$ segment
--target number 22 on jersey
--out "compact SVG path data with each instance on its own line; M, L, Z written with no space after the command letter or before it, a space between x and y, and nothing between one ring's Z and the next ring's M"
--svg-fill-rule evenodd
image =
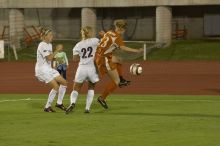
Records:
M93 48L92 47L88 47L86 50L86 48L82 48L81 51L83 53L82 57L83 59L93 57L92 52L93 52Z

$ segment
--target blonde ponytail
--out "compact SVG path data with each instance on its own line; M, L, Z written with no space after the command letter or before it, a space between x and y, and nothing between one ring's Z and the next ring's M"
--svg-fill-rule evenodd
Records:
M85 40L92 37L91 34L92 36L92 27L88 26L86 26L81 29L81 34L82 40Z
M46 35L50 32L52 32L52 30L51 29L42 27L40 30L40 39L43 40Z

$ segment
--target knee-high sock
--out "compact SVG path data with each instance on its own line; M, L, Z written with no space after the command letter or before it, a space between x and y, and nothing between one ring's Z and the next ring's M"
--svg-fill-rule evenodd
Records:
M71 92L71 97L70 98L71 104L74 103L75 104L78 96L78 92L74 90Z
M122 76L123 73L122 64L117 63L117 71L120 77L121 76Z
M101 96L103 100L104 99L105 100L109 94L113 92L117 87L117 85L113 80L109 82L105 88L105 89Z
M90 107L92 103L94 95L94 90L88 90L86 104L86 109L89 110L90 110Z
M52 89L49 94L47 102L45 108L46 108L50 107L57 93L57 91L53 89Z
M59 89L58 94L57 104L62 104L63 99L66 91L67 86L60 85Z

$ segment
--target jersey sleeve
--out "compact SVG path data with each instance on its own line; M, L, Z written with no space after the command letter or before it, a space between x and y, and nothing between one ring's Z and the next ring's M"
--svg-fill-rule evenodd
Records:
M78 44L77 43L73 49L73 55L78 55L79 53L79 51L80 49Z

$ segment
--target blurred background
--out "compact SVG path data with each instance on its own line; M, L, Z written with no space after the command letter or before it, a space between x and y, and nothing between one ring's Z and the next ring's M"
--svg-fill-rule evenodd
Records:
M46 0L0 0L0 66L2 69L0 73L1 78L0 93L48 93L48 88L38 82L34 76L34 67L36 60L36 53L37 47L40 41L40 27L46 27L51 28L54 33L53 47L60 43L64 45L64 50L69 58L70 67L67 71L68 86L71 87L72 82L77 65L72 62L72 50L74 46L80 39L80 28L87 25L91 26L94 30L93 37L99 37L98 32L102 30L107 31L112 28L114 19L125 19L128 23L127 30L123 37L127 46L135 48L144 48L145 52L137 54L120 51L116 52L124 60L123 64L124 76L132 81L132 85L124 89L117 90L116 93L160 94L219 94L220 92L218 88L220 83L219 79L220 41L220 0L186 0L182 1L176 0L162 0L158 1L154 0ZM140 63L143 68L143 74L140 76L132 76L129 72L129 68L132 63ZM97 93L101 92L106 79L103 79L97 86ZM85 87L82 91L86 91Z
M0 61L29 60L34 60L37 45L39 41L40 27L48 27L52 29L55 35L55 39L54 43L63 43L65 49L71 58L71 51L76 42L80 40L80 27L87 25L92 26L95 31L93 36L98 37L98 32L102 30L106 31L110 29L115 19L126 19L128 23L128 28L123 37L131 47L146 47L145 56L148 60L220 60L219 44L218 41L220 34L220 1L216 0L187 0L183 1L173 0L166 1L132 0L52 0L45 1L41 0L36 1L20 0L15 1L11 0L0 0L0 42L1 46L0 57ZM142 56L136 56L131 59L144 59Z

